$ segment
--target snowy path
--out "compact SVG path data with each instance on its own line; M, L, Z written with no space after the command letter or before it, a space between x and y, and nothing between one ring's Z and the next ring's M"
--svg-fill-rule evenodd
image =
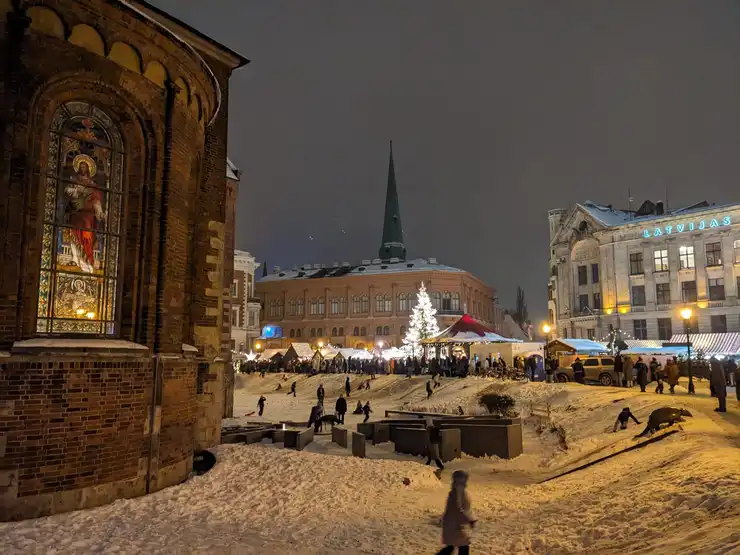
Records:
M465 468L471 473L470 495L480 523L475 533L474 554L524 553L598 553L703 554L740 553L740 408L732 398L728 414L717 414L705 388L699 387L697 396L640 394L639 390L539 383L499 386L514 395L525 412L530 403L551 402L554 420L565 428L569 449L563 452L552 434L537 435L531 427L525 430L525 454L511 461L465 457L447 466L450 470ZM231 445L218 448L219 463L208 474L150 496L117 502L100 508L18 523L0 524L1 554L168 553L287 554L325 555L375 554L421 555L439 550L439 519L447 492L447 476L441 483L419 458L395 455L389 446L368 446L369 459L355 459L322 435L302 453L271 445ZM478 393L493 384L485 379L449 380L427 402L422 378L378 377L361 401L370 400L379 419L386 408L399 408L404 403L442 410L474 407ZM656 406L685 406L695 414L683 425L684 431L644 449L623 454L587 469L542 485L536 482L601 453L633 444L632 436L643 428L635 425L626 432L608 433L621 406L630 406L642 421ZM268 398L265 418L306 420L319 380L325 385L328 410L343 387L344 376L298 377L298 397L273 392L280 376L242 378L248 388L238 390L235 404L237 415L254 410L260 393ZM362 417L347 418L351 427ZM354 390L349 402L352 408L356 401Z

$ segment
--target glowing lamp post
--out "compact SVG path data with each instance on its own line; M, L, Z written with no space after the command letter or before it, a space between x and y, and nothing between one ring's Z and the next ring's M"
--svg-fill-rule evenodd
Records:
M543 352L544 352L544 358L546 359L548 354L547 350L548 342L548 335L550 332L552 328L546 323L542 325L542 331L544 334L545 340Z
M681 310L680 314L684 322L687 346L687 366L689 382L688 390L689 394L694 394L695 390L693 380L692 368L691 353L690 326L690 322L692 317L692 309L687 307Z
M324 345L325 344L321 341L320 340L317 344L319 349L321 349Z

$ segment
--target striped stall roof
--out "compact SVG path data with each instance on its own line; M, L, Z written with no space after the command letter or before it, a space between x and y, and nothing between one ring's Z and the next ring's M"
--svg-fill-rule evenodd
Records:
M691 334L690 337L693 350L698 351L702 351L706 356L717 355L733 355L740 354L740 333L732 332L734 333L707 333ZM670 343L686 343L686 334L677 334L672 336Z

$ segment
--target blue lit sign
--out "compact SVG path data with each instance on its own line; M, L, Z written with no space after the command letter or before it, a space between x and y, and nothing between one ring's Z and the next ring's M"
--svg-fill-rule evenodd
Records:
M266 339L274 338L278 338L282 337L282 331L281 327L277 326L264 326L262 333L262 337Z
M731 220L730 216L725 216L720 219L714 218L707 220L693 221L672 225L667 225L663 227L658 227L644 228L641 235L645 238L657 237L665 235L669 235L708 229L731 225Z

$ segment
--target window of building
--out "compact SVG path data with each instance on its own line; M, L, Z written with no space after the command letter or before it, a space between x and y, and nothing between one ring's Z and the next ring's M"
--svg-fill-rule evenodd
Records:
M460 306L460 293L455 292L452 296L451 305L451 310L455 311L459 311L461 310Z
M686 269L695 268L694 247L692 246L679 246L679 255L680 269Z
M671 318L658 318L658 339L666 341L670 340L672 336L672 322Z
M312 338L316 336L316 330L315 328L311 328L310 331L310 337Z
M430 295L433 308L440 310L441 308L441 299L442 297L440 292L432 292Z
M309 315L323 315L325 312L325 297L314 298L310 299L309 304Z
M376 329L376 334L377 336L381 336L382 334L382 326L377 326Z
M360 328L360 336L365 336L367 335L366 330L366 326L365 328L364 326Z
M405 293L400 293L398 296L398 312L408 312L410 309L409 304L410 296Z
M646 302L645 291L645 285L636 285L632 287L632 306L645 306Z
M253 284L253 277L251 274L247 274L247 291L245 296L251 297L254 293Z
M720 301L725 299L724 278L710 279L708 280L709 298L710 301Z
M706 266L718 266L722 265L721 248L721 242L714 242L706 244Z
M239 315L239 307L232 307L232 311L231 324L234 327L239 327L240 320Z
M643 266L643 252L630 253L630 275L639 275L644 273Z
M654 251L654 268L655 272L664 272L669 271L668 249L659 249Z
M382 295L378 294L375 299L376 305L376 312L386 313L392 311L392 300L390 295L386 294Z
M686 303L691 303L697 301L697 289L695 281L685 281L681 283L682 297L682 301Z
M586 294L581 294L583 295L579 295L579 302L580 312L582 313L587 311L589 307L589 296Z
M323 336L323 328L319 327L318 329L317 327L317 336L319 337Z
M596 310L601 310L602 308L601 293L597 292L593 294L593 309Z
M599 283L600 279L599 278L599 265L596 263L592 264L591 263L592 279L592 283Z
M445 291L442 295L441 304L441 310L448 310L446 311L452 310L452 296L450 292L449 291Z
M296 300L291 298L288 302L287 307L287 312L288 316L295 316L296 304Z
M253 311L249 311L248 320L249 324L247 324L251 327L257 326L256 325L256 313Z
M642 319L638 320L634 320L633 325L634 323L634 335L633 333L635 339L647 339L647 329L646 320Z
M340 337L344 336L344 331L343 327L339 327L338 332L338 336Z
M339 299L337 298L332 298L330 301L330 313L333 314L339 314Z
M302 299L297 299L296 302L296 311L295 315L298 316L303 316L304 312L304 300Z
M269 303L269 313L271 318L282 318L283 308L283 300L271 300Z
M369 312L369 298L366 294L365 296L357 296L353 297L353 312L359 314L364 314Z
M292 327L289 332L289 336L290 338L294 338L295 336L295 331Z
M587 329L587 338L591 340L595 340L596 336L596 330L594 329Z
M740 263L740 240L736 240L733 242L734 256L734 262L736 263Z
M231 292L232 297L237 297L238 295L238 282L236 279L232 281Z
M84 102L70 102L55 113L47 139L48 157L43 180L45 184L39 284L36 330L41 333L70 333L114 336L118 334L118 311L121 233L123 226L122 198L124 191L126 160L120 133L107 114Z
M386 336L390 335L390 331L389 326L384 326L383 329L383 335Z
M670 283L657 283L656 286L656 303L659 305L667 305L671 303Z
M337 335L337 331L338 331L336 327L333 327L332 330L331 337L336 337Z
M357 337L358 336L360 335L359 327L354 327L353 332L353 336Z
M727 333L727 328L726 315L712 315L710 317L711 329L712 333Z
M579 266L578 269L578 284L581 285L587 285L587 267L585 266Z
M406 326L402 325L400 328L399 332L403 339L404 336L405 338L406 332Z
M297 329L296 330L296 338L301 338L302 334L302 330L299 328Z

